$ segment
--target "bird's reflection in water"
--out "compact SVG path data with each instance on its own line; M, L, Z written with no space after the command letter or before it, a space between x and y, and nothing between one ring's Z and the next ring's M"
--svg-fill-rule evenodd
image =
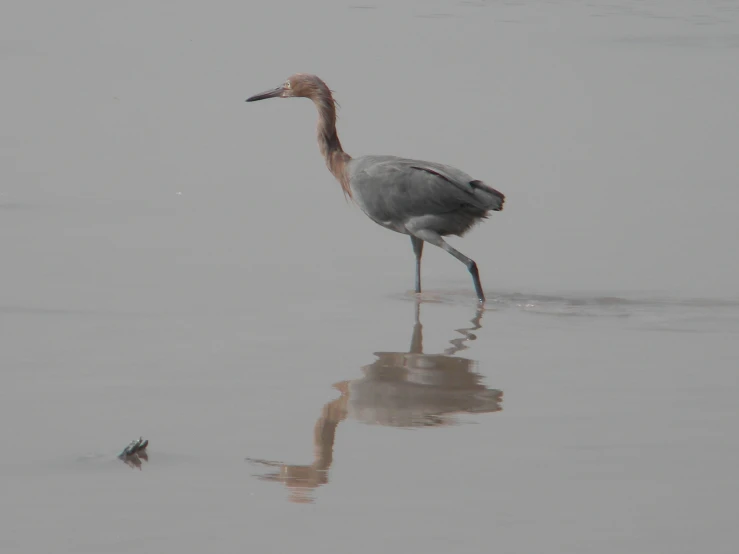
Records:
M481 382L481 376L473 370L475 361L453 355L468 348L466 342L477 339L473 332L481 328L482 310L478 310L471 322L473 327L456 330L463 335L450 341L452 345L441 354L423 354L422 325L420 321L420 302L415 303L415 321L409 352L378 352L373 363L362 368L364 375L361 379L341 382L333 385L342 395L324 406L314 428L314 462L309 465L295 465L272 461L247 458L251 463L277 468L275 472L259 475L262 480L281 482L289 489L291 502L305 503L313 502L312 491L318 487L328 483L328 471L332 463L335 434L339 423L349 416L364 423L406 428L435 427L453 424L453 414L493 413L501 410L502 391L486 388Z

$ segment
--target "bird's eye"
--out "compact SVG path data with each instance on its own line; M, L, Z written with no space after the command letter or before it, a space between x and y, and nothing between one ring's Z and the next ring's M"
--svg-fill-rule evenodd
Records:
M290 81L286 81L283 86L284 86L285 89L290 89L291 87L291 85Z

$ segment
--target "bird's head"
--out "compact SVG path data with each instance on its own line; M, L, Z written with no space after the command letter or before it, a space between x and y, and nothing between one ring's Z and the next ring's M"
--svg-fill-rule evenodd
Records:
M314 75L301 73L297 73L288 78L281 86L249 97L246 101L249 102L271 98L276 98L305 97L315 100L321 98L331 98L331 92L327 85L319 78Z

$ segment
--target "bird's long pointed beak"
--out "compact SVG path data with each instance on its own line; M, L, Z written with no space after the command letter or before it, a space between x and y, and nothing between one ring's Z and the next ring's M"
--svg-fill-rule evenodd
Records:
M271 98L279 97L285 89L281 85L280 87L254 95L246 99L246 102L251 102Z

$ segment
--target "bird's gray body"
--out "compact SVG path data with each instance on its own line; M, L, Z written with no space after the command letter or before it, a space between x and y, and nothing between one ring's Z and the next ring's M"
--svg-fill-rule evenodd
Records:
M455 235L462 236L478 221L486 217L489 210L501 211L504 201L504 195L464 172L451 166L436 163L390 156L374 156L353 157L347 164L348 179L353 199L368 217L382 226L400 233L411 235L421 229L432 231L440 236Z

